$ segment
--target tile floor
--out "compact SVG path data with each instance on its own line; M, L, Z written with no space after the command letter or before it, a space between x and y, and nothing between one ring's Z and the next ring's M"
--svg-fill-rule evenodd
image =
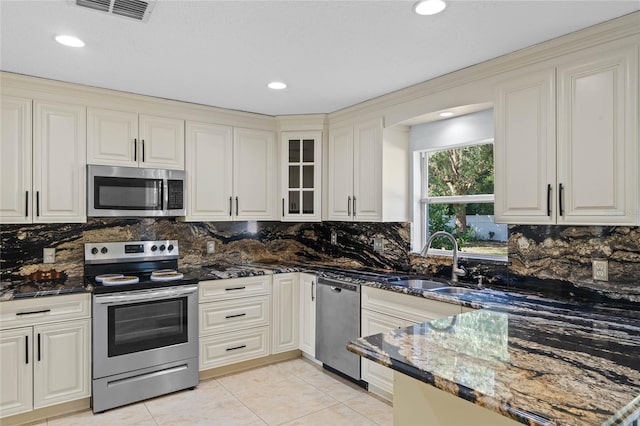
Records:
M63 417L49 419L37 425L57 426L118 425L142 425L146 426L175 425L339 425L392 425L392 407L358 387L332 374L303 358L293 360L201 382L195 391L183 391L93 415L90 410Z

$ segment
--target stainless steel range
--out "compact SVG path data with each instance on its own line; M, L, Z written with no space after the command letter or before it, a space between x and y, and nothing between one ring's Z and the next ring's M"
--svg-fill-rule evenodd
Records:
M92 324L93 356L92 408L95 413L112 408L182 389L195 387L198 383L198 300L197 279L187 279L177 270L179 251L177 241L173 240L106 243L85 243L85 277L94 286L93 297L93 320Z

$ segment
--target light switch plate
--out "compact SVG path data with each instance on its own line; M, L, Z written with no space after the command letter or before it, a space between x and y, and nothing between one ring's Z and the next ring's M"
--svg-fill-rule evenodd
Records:
M43 251L43 263L55 263L55 255L56 249L54 248L44 248Z
M336 231L331 231L331 243L332 245L336 245L337 243L337 235Z
M207 249L207 254L214 254L215 252L215 241L207 241L206 245Z
M603 259L592 259L592 276L593 280L608 281L608 261Z
M380 238L374 238L373 241L373 247L374 251L378 253L383 254L384 250L384 238Z

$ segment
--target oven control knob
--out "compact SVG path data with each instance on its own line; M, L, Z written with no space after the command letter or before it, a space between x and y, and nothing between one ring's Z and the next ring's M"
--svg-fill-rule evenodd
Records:
M98 248L95 247L91 249L91 253L95 255L98 253Z
M166 247L164 246L166 245L161 245L160 248L161 251L164 251Z
M168 251L172 251L174 248L174 247L171 243L167 248Z
M106 254L108 251L109 250L105 247L102 247L101 252L102 254Z
M152 245L151 250L153 252L157 251L158 247L156 245Z

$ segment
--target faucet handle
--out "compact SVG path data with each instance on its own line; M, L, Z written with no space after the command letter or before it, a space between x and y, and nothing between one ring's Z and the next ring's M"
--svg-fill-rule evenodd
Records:
M463 265L459 265L453 269L453 273L457 276L462 276L460 277L466 276L468 271L466 269Z

